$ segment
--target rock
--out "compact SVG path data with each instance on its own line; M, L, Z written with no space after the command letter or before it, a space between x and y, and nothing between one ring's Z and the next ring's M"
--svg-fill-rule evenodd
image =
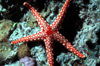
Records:
M6 40L9 35L11 26L12 26L12 21L10 20L0 20L0 42L4 40Z

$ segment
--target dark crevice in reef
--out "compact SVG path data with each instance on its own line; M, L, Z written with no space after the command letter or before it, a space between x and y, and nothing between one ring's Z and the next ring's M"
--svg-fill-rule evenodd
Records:
M97 42L99 46L100 44L100 29L99 32L96 33L98 38Z
M65 15L64 22L62 24L62 28L64 29L60 29L61 34L65 36L65 38L67 38L71 43L73 41L77 33L77 31L78 31L82 28L83 22L83 21L84 20L80 19L79 14L80 8L74 5L77 5L71 2L70 3L70 4L67 10L66 17Z
M34 0L33 3L30 4L37 10L38 7L38 12L43 11L41 10L45 7L46 3L46 0Z
M9 64L9 62L12 63L16 62L18 59L17 55L16 54L13 58L5 60L0 61L0 66L4 66L5 64ZM0 58L0 60L1 60L1 59Z
M90 40L86 42L87 45L90 50L91 48L91 50L95 48L96 46L94 42L93 44Z
M23 4L23 2L26 0L19 0L15 1L9 0L2 0L1 3L1 4L3 7L4 8L7 10L4 14L3 12L3 18L5 19L9 19L15 21L19 21L22 16L23 16L24 13L25 12L20 9L24 7Z
M38 11L41 11L44 7L45 0L40 1L42 0L36 0L36 2L33 1L35 0L15 0L17 1L9 0L2 0L1 3L1 4L3 7L4 8L7 10L4 14L3 12L3 17L4 19L8 19L14 21L14 22L18 21L16 22L21 21L19 20L23 17L24 13L26 13L28 10L28 8L23 5L24 2L28 2L30 4L35 8L38 8Z
M100 62L96 64L96 66L100 66Z
M83 0L84 5L85 4L89 4L90 2L90 0Z
M72 64L72 66L84 66L83 60L79 61L81 60L75 60Z

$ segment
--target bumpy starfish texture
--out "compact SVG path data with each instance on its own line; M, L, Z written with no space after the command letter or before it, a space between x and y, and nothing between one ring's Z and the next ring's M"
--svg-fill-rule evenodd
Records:
M76 55L82 58L85 58L85 56L81 53L73 46L72 46L70 42L68 42L68 40L63 36L59 33L58 29L61 24L63 19L64 19L64 16L68 7L70 0L67 0L61 10L58 16L54 22L52 23L54 24L49 25L41 16L32 6L25 2L24 3L25 6L31 10L37 20L38 23L41 29L41 31L35 34L24 37L16 40L10 43L13 44L14 44L22 42L32 41L43 40L45 43L47 54L49 65L50 66L54 66L54 60L53 56L54 57L53 50L52 46L53 48L53 40L57 40L58 41L70 51L74 53Z

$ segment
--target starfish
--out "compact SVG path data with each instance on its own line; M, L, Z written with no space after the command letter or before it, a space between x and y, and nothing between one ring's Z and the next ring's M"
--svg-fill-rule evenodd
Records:
M22 42L35 41L39 40L43 40L45 43L47 54L49 65L50 66L54 66L54 60L53 56L54 57L53 50L52 46L53 48L53 40L57 40L58 41L65 47L70 51L76 55L81 58L85 58L85 56L81 53L73 46L72 46L70 42L68 42L68 40L63 36L59 33L58 29L62 22L63 22L64 16L68 7L70 0L66 0L66 1L61 10L58 16L54 22L50 25L45 21L42 17L32 6L25 2L24 3L25 6L31 10L37 21L41 29L42 30L38 32L32 35L31 35L24 37L23 37L12 42L10 43L13 44L14 44Z

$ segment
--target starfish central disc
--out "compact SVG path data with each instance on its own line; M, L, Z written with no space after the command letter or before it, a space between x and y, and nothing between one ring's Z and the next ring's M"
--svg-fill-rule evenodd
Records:
M49 35L53 34L52 33L52 31L50 25L47 29L47 32L45 32Z

